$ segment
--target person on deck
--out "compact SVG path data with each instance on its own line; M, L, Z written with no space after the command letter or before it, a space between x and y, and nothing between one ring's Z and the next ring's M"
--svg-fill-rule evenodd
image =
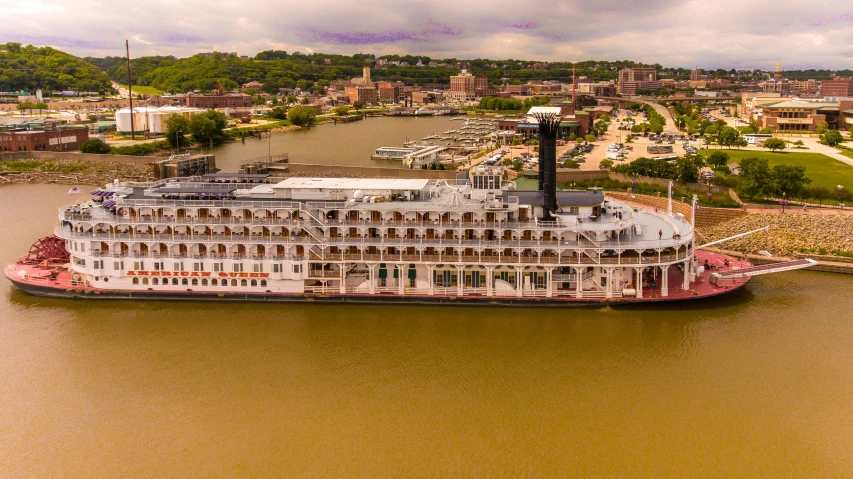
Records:
M662 230L659 230L659 240L662 239Z

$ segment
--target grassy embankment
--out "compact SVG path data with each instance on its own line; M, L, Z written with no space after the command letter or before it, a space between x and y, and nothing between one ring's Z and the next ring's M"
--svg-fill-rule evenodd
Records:
M633 185L629 182L624 182L607 178L601 179L589 180L567 184L558 183L558 189L575 189L584 190L591 187L596 187L605 190L625 192L630 187L633 193L667 197L667 187L648 183L640 183ZM739 204L726 193L713 193L710 202L707 197L707 190L686 189L678 186L673 186L673 200L680 201L682 197L689 203L693 195L697 195L699 205L723 208L740 208Z
M746 150L724 150L730 156L729 163L739 163L744 158L754 157L767 159L770 167L782 164L806 167L806 176L812 179L810 186L822 186L834 189L839 185L843 185L846 189L853 190L853 167L823 154L787 151L777 152ZM709 149L707 154L711 153L717 149ZM705 150L701 150L704 156Z
M132 88L132 92L136 94L145 95L155 95L164 93L163 91L150 86L133 85Z

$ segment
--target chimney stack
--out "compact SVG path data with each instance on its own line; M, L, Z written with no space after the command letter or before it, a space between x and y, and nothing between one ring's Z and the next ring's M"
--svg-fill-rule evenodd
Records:
M556 189L556 142L560 121L560 116L553 113L537 113L533 115L538 120L539 130L539 155L540 189L543 193L543 220L550 221L554 220L553 213L557 212Z

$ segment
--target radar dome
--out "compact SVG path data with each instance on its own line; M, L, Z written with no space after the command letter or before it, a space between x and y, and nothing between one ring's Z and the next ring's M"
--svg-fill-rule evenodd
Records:
M364 195L364 193L360 190L356 190L355 192L354 190L353 197L354 199L359 200L363 199Z

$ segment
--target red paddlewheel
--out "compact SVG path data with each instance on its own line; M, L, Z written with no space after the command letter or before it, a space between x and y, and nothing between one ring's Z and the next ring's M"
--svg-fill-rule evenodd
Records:
M63 264L69 262L71 256L66 249L64 240L54 235L42 238L32 245L28 254L21 261L26 264L37 264L47 262L53 264Z

